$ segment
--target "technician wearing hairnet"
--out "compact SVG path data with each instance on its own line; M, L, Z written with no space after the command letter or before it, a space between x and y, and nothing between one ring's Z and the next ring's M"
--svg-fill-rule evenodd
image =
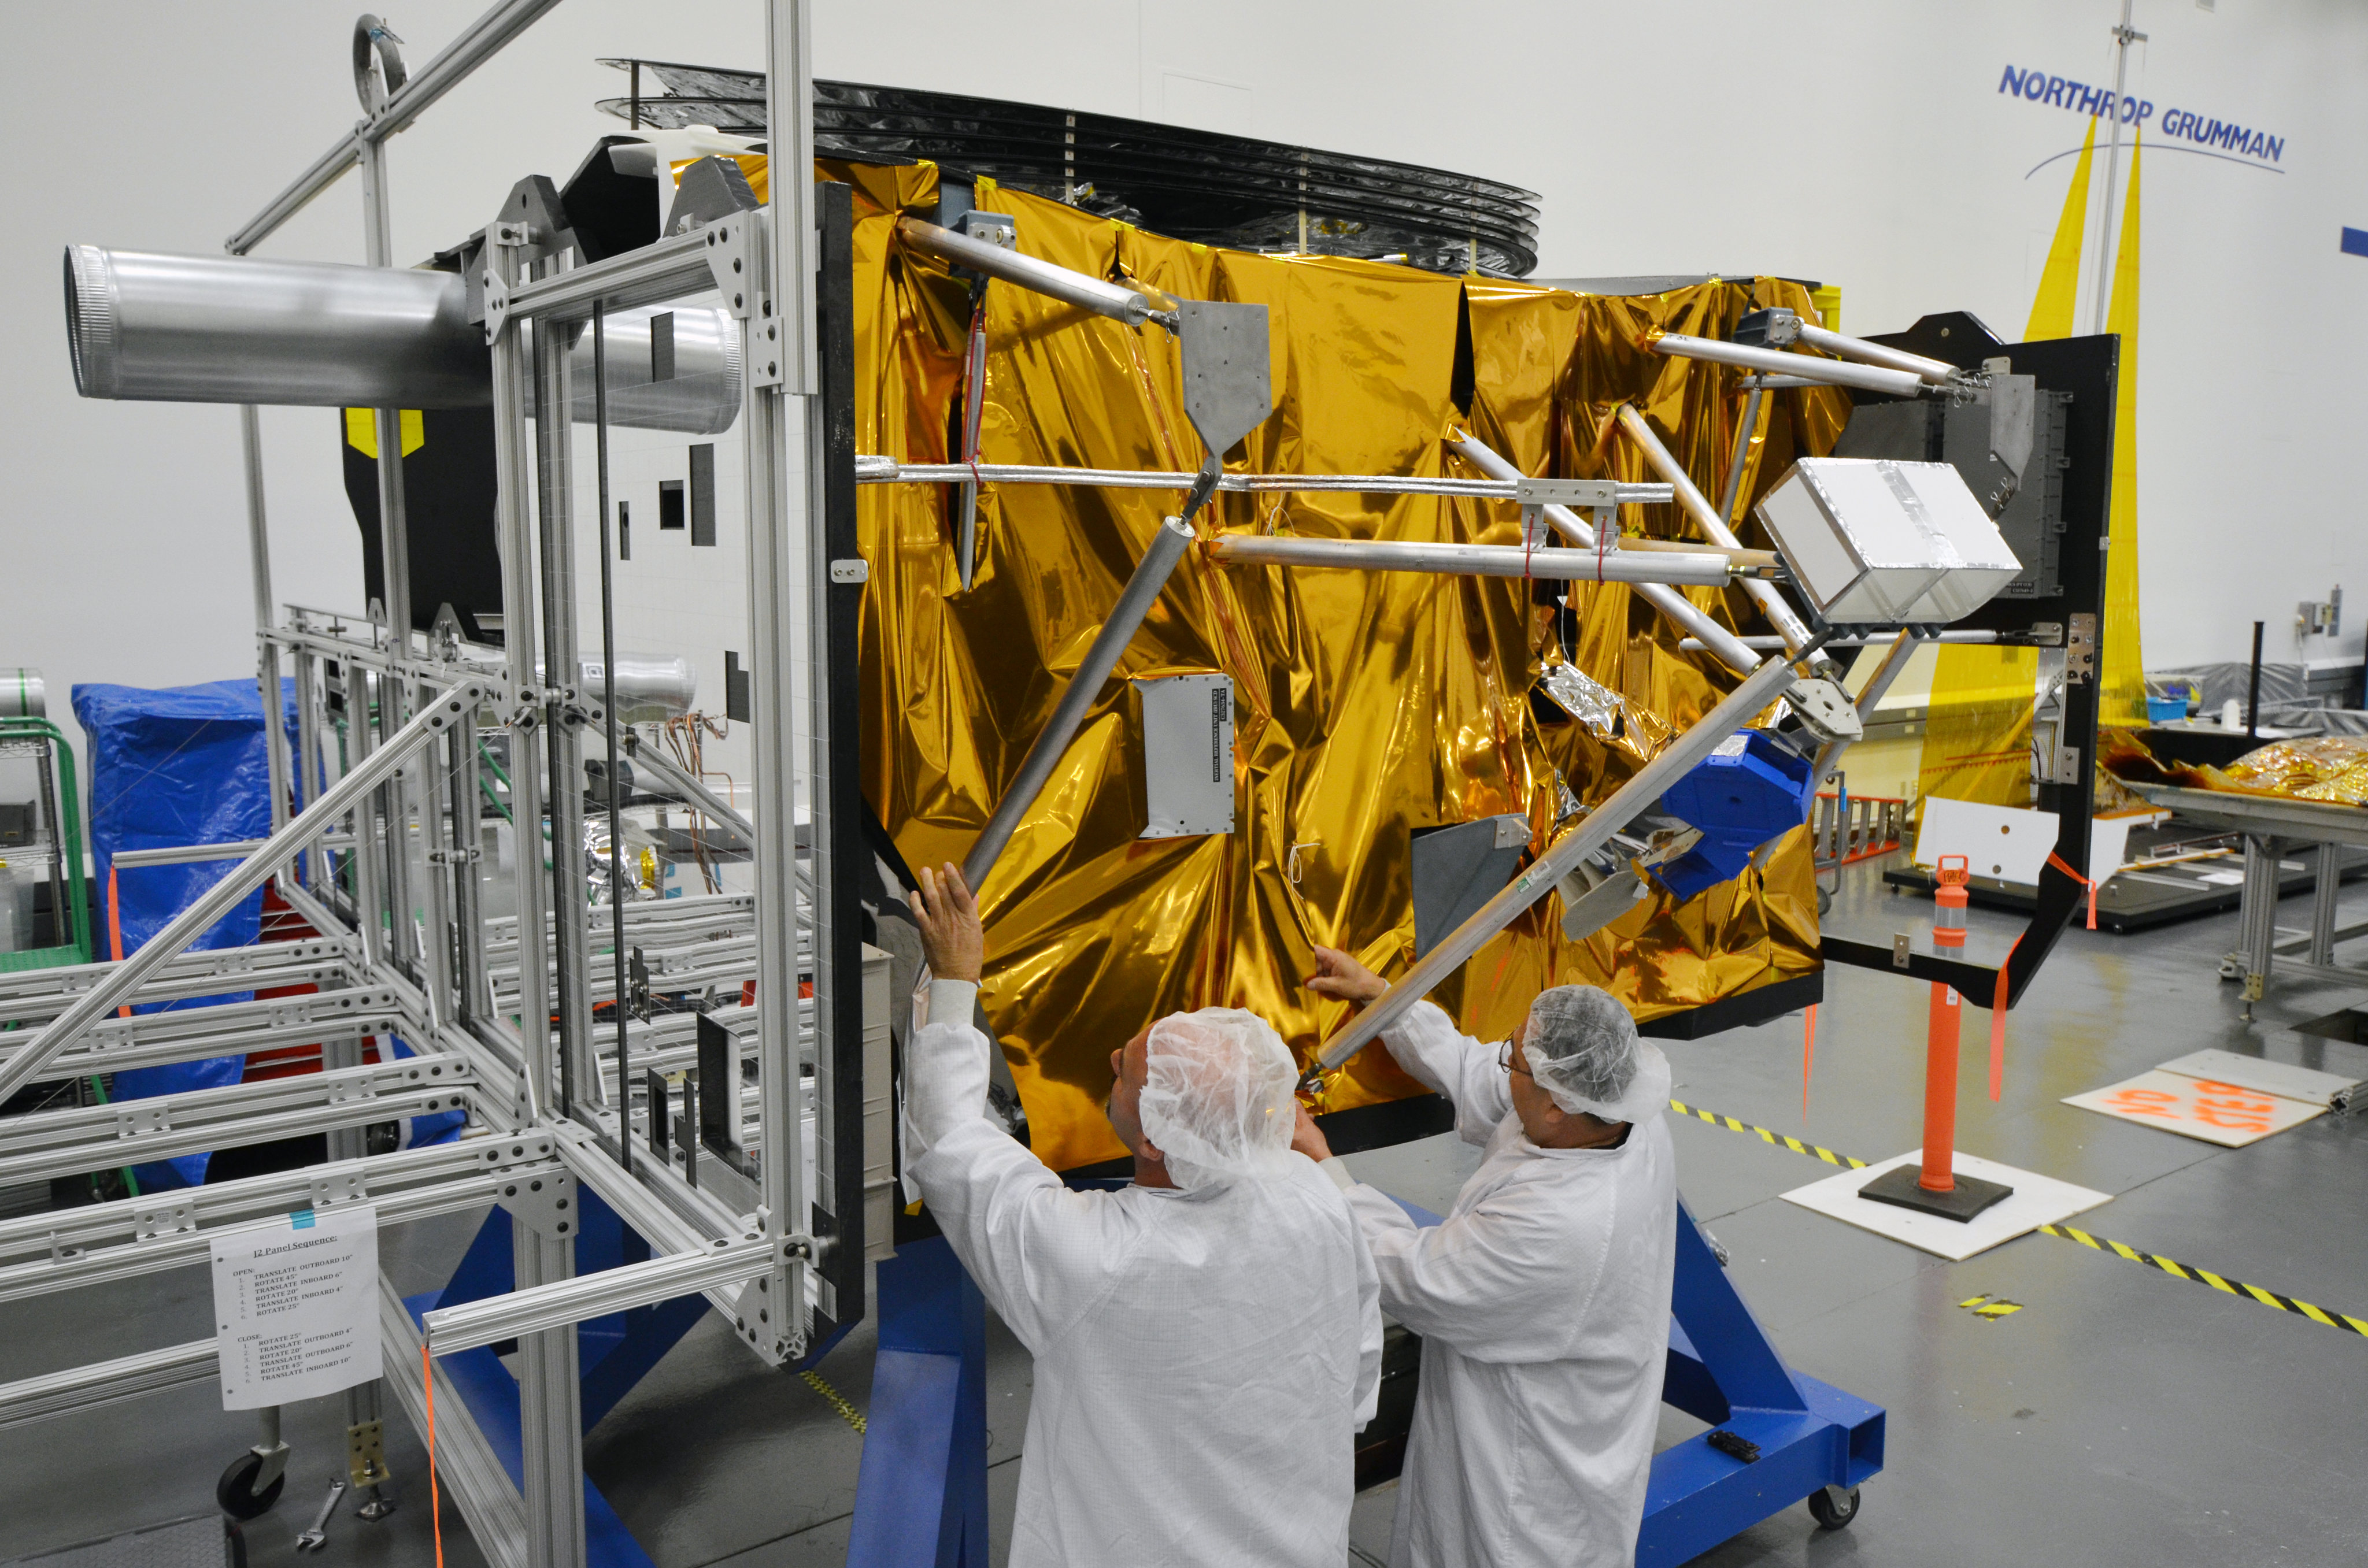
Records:
M1424 1337L1419 1386L1394 1526L1392 1568L1633 1564L1654 1445L1668 1346L1676 1217L1673 1144L1661 1114L1671 1083L1666 1058L1640 1040L1626 1008L1598 988L1561 985L1536 996L1522 1025L1501 1049L1461 1035L1440 1007L1422 1002L1383 1040L1401 1067L1454 1103L1461 1136L1486 1152L1442 1224L1420 1229L1383 1193L1354 1182L1308 1119L1293 1142L1342 1184L1381 1273L1383 1310ZM1386 983L1343 952L1318 947L1311 991L1360 1003L1380 995Z
M974 900L951 865L939 876L923 869L914 903L934 979L905 1068L909 1168L931 1212L991 1305L1036 1359L1009 1560L1012 1568L1156 1564L1338 1568L1347 1556L1355 1435L1375 1411L1382 1333L1374 1267L1340 1192L1311 1162L1292 1152L1297 1070L1275 1030L1248 1012L1213 1007L1162 1018L1113 1052L1110 1121L1134 1157L1134 1185L1117 1191L1074 1191L987 1117L988 1042L971 1024L985 947Z

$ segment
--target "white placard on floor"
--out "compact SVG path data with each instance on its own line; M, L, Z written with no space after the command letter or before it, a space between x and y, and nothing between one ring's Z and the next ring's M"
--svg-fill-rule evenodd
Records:
M2043 1225L2054 1223L2108 1201L2112 1196L1958 1152L1952 1168L1958 1174L2008 1185L2013 1193L1967 1222L1955 1221L1860 1197L1859 1190L1878 1176L1900 1165L1920 1163L1920 1149L1859 1169L1846 1171L1782 1194L1783 1199L1955 1261L1984 1252Z
M214 1235L210 1242L222 1395L227 1411L259 1408L329 1394L381 1377L376 1211L370 1204L304 1211L263 1226Z
M2360 1079L2214 1049L2200 1051L2161 1064L2158 1071L2234 1085L2287 1098L2324 1106L2330 1105L2337 1096L2358 1086Z
M2158 1068L2123 1082L2065 1098L2063 1103L2229 1147L2242 1146L2325 1113L2325 1100L2315 1104L2216 1079L2199 1078Z

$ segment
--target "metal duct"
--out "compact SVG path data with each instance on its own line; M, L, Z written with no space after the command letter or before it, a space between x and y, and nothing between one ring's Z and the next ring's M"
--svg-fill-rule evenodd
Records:
M740 330L721 307L640 307L609 314L604 323L609 423L615 426L713 435L728 430L738 415L741 400ZM578 323L570 358L573 417L577 424L594 422L593 335L588 323ZM535 413L533 378L528 378L527 414Z
M696 704L698 685L696 666L685 656L620 651L617 655L614 688L620 722L631 723L655 722L689 713ZM596 653L580 657L579 690L602 699L609 695L609 684L602 678L600 659ZM544 680L544 665L538 659L535 676L539 684Z
M345 407L472 408L491 403L490 367L482 327L468 321L462 277L441 271L122 251L76 244L64 256L65 312L70 353L78 391L86 398ZM720 434L736 418L741 396L738 328L720 308L619 311L606 324L611 425L699 434ZM590 423L594 413L591 335L586 324L573 325L574 418Z
M68 337L78 391L86 398L326 406L444 408L485 405L491 397L489 362L482 330L468 322L463 281L458 274L407 269L120 251L77 244L65 252L64 275Z

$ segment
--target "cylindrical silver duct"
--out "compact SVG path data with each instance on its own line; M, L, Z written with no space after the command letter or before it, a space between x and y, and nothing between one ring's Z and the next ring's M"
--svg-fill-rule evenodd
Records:
M490 402L488 358L482 329L468 323L463 280L457 273L122 251L76 244L65 250L65 321L77 389L86 398L324 406L438 408L480 406Z
M735 322L720 307L642 307L605 316L608 419L610 426L705 435L722 434L735 421L741 405L741 333ZM593 340L586 323L575 323L570 378L575 422L587 424L595 420ZM529 381L529 415L535 414L533 389Z
M78 390L86 398L349 407L453 408L490 405L490 364L482 327L467 321L464 282L459 273L122 251L77 244L64 253L65 303L69 347ZM719 308L625 310L609 318L609 421L619 426L717 435L735 420L741 399L740 328ZM575 420L593 419L590 335L578 323L572 354Z
M695 665L687 657L620 651L616 657L615 699L620 723L647 722L689 713L696 702L698 681ZM580 656L579 690L595 699L607 699L611 686L602 678L601 661L596 653ZM544 666L538 659L535 675L539 684L544 679Z
M44 717L46 710L45 684L40 670L28 667L0 668L0 718Z

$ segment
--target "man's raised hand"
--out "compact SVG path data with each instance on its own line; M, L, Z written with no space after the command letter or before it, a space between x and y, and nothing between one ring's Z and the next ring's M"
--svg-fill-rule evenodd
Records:
M982 978L984 937L974 897L957 868L948 863L936 874L924 866L917 872L920 883L912 901L930 972L939 979L976 983Z
M1371 1002L1387 991L1387 983L1344 951L1319 946L1313 949L1317 971L1304 983L1307 989L1325 996L1359 1003Z

